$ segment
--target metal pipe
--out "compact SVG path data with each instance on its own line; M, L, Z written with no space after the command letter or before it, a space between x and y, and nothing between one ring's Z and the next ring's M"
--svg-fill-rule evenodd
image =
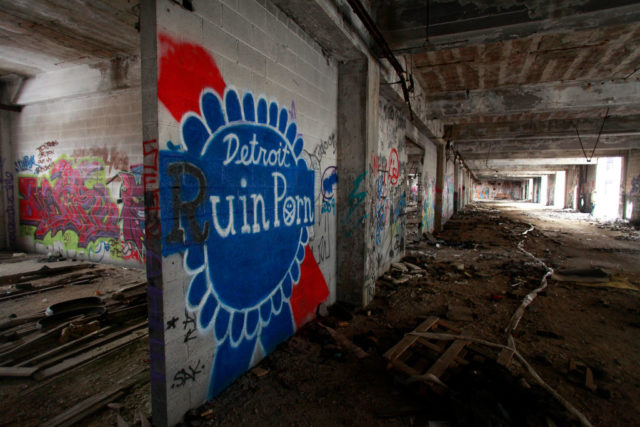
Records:
M378 29L375 23L359 0L347 0L352 9L361 21L376 43L381 50L384 56L390 63L399 77L402 88L404 99L409 108L410 120L413 121L413 114L407 84L404 76L405 72L401 65L396 58L390 48L383 36Z

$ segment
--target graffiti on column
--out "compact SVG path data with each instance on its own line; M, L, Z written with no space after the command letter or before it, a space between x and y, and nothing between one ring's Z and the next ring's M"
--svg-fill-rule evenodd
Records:
M422 233L434 231L435 211L435 181L433 177L426 177L424 185L423 203L422 212Z
M298 131L295 114L275 101L227 86L211 56L199 45L175 41L171 36L161 34L159 38L162 49L158 90L159 99L180 125L180 141L174 141L159 153L160 201L163 258L181 253L184 272L190 278L185 300L187 311L196 315L199 334L212 336L214 341L214 358L210 372L209 397L213 397L255 362L256 355L266 355L304 323L312 318L318 304L328 297L328 288L308 243L310 232L315 222L315 172L302 156L304 142Z

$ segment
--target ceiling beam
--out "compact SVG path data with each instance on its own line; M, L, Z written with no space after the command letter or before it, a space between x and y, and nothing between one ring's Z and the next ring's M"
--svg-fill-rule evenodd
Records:
M457 144L484 141L517 139L521 140L532 139L559 138L576 138L576 126L582 138L583 137L597 136L603 121L601 117L589 118L530 121L500 122L496 123L457 124L452 126L447 135ZM610 116L605 120L602 129L602 135L640 135L640 115L630 115L628 116Z
M607 108L615 107L616 115L622 106L627 110L629 114L640 111L640 82L634 79L623 80L603 81L596 83L545 83L487 90L453 91L434 96L427 100L433 113L446 123L450 119L475 117L498 116L529 113L543 113L566 112L569 116L572 112L578 114L586 109L602 109L602 116Z
M514 3L504 6L496 6L489 2L484 6L474 2L445 2L432 4L429 13L428 43L426 40L426 15L425 2L409 1L404 3L415 6L404 7L394 4L378 10L379 24L392 49L397 53L416 53L478 45L522 38L537 34L541 35L561 32L587 30L608 26L625 24L640 21L640 4L627 0L616 0L605 2L594 0L586 1L565 1L561 2L543 1L520 4ZM453 15L442 8L457 8L458 13Z

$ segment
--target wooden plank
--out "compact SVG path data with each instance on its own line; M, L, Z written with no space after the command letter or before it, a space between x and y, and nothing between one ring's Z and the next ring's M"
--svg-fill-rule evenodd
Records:
M396 360L391 361L392 366L407 374L412 376L415 375L419 375L422 373L420 372L401 361L396 359Z
M66 285L60 284L54 284L52 285L46 285L38 287L33 290L27 291L18 291L9 293L4 295L0 297L0 302L7 300L15 299L16 298L35 294L64 287Z
M37 356L31 360L23 362L19 366L36 363L38 361L45 359L47 359L38 364L39 368L45 368L63 360L90 349L114 340L122 336L130 333L147 325L146 319L145 321L119 331L114 332L104 337L91 341L84 345L73 348L77 341L85 337L83 337L59 347L58 349L54 349L49 352ZM90 340L102 331L111 327L107 327L87 335L87 337L91 336ZM65 353L54 356L58 352L71 348L71 350Z
M107 344L63 361L55 365L40 371L35 374L37 379L42 379L50 377L83 364L87 362L107 355L114 351L148 335L148 330L136 331L126 336L111 342Z
M439 378L454 361L458 355L463 349L468 342L461 340L455 340L449 347L427 372L427 375L432 374Z
M16 367L24 366L28 366L46 358L59 353L69 348L80 345L84 342L92 340L95 337L108 331L113 328L111 325L83 336L52 349L46 352L37 355L30 359L24 361L15 365Z
M0 276L0 282L4 284L13 284L24 280L46 276L61 274L87 268L91 268L96 264L84 263L83 264L71 265L50 268L45 264L41 269L26 272L3 276Z
M394 360L410 347L419 337L414 335L405 335L402 339L386 352L382 356L388 360ZM420 324L415 330L417 332L426 332L441 319L437 317L430 317Z
M65 323L54 328L48 331L40 333L35 337L29 340L26 340L23 344L19 345L8 351L0 354L0 359L6 360L7 358L11 358L15 359L34 351L33 347L41 344L41 342L48 340L55 340L57 336L62 329L68 325L68 323Z
M58 415L42 424L42 426L53 427L61 427L74 425L103 407L109 403L122 397L127 389L149 378L149 373L146 371L137 373L122 380L114 387L102 393L97 394L82 401Z
M502 349L497 359L497 363L503 366L507 367L510 363L513 357L514 353L512 350L504 349Z
M38 368L30 367L0 367L0 377L29 377L36 372Z

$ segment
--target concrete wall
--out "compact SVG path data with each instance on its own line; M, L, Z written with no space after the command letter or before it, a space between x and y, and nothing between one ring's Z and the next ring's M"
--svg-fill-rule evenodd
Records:
M579 166L571 166L566 171L566 185L565 204L565 208L573 209L577 210L579 205L579 170Z
M9 249L14 247L17 229L16 223L17 219L16 210L15 182L11 151L10 138L10 125L12 116L18 114L14 112L0 111L0 249Z
M421 233L433 233L435 225L436 193L437 148L433 143L429 143L425 145L425 152L423 161L422 176L422 208L421 215L422 213Z
M555 191L556 175L554 174L550 174L552 175L548 175L547 184L547 201L546 205L551 206L555 205Z
M26 81L15 102L25 106L20 113L11 113L10 129L11 155L3 164L8 189L10 174L14 174L15 191L9 199L16 214L15 221L8 215L8 245L19 249L99 262L109 262L140 267L144 260L144 216L142 175L140 77L139 58L134 57L42 74Z
M595 190L597 166L596 164L592 164L588 165L579 165L579 188L578 209L582 212L587 213L591 213L594 207L595 202L593 198Z
M145 168L158 182L147 182L147 215L159 215L161 234L152 233L155 260L148 270L150 293L151 354L154 424L175 424L188 409L210 399L315 315L317 304L335 298L336 191L339 185L336 158L338 63L324 56L321 48L270 2L247 1L227 3L212 1L195 3L195 11L189 11L168 0L143 2L143 47L145 76L158 76L143 85L145 111L158 111L144 116Z
M640 223L640 150L631 150L628 154L626 168L626 178L624 200L625 198L625 217L635 224Z
M474 186L474 200L522 200L524 196L522 181L482 181L476 183Z

